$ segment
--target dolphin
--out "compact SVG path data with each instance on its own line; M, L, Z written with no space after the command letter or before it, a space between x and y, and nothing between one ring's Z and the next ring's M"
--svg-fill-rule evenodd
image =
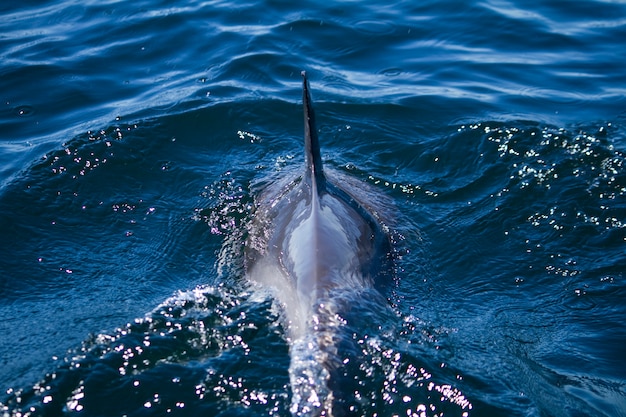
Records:
M358 295L384 284L387 279L391 257L391 241L388 227L381 220L375 204L366 200L365 185L324 170L307 75L302 71L304 130L304 170L298 175L273 187L256 201L253 217L245 244L245 270L250 281L270 288L283 309L290 351L290 373L292 396L292 415L330 416L339 413L332 387L333 372L340 364L336 346L337 330L346 323L341 314L359 299Z

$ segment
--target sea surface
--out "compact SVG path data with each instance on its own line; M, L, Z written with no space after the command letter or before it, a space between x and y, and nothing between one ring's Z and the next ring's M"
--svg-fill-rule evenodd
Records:
M6 416L270 416L291 416L290 354L280 306L264 292L245 283L240 250L260 187L303 165L301 71L307 70L315 103L324 165L360 182L374 197L390 199L396 258L393 284L381 290L386 303L356 302L345 324L354 349L337 348L345 364L335 385L347 416L626 416L626 4L623 0L345 1L157 1L25 0L1 3L0 16L0 414Z

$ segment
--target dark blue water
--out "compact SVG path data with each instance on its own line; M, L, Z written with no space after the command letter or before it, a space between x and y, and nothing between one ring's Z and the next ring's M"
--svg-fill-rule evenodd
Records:
M0 10L0 405L3 415L145 416L150 415L290 415L289 348L275 302L244 285L239 247L255 198L255 185L302 164L301 70L309 71L326 165L371 186L394 202L397 245L396 284L385 294L390 304L356 306L346 330L357 348L337 347L346 360L334 386L353 416L626 416L626 165L626 4L620 1L348 2L247 2L65 1L4 2Z

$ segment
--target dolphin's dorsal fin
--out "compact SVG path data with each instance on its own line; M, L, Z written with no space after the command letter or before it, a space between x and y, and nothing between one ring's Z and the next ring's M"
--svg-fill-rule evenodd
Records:
M312 106L307 77L305 71L302 71L303 83L303 100L304 122L305 156L305 172L304 179L315 187L318 192L324 190L326 185L326 180L323 171L320 148L315 121L314 111Z

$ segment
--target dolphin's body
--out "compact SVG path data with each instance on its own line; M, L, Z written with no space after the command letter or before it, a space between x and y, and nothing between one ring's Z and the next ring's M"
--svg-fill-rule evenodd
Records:
M303 90L305 157L305 169L301 176L275 191L267 194L256 205L255 215L246 244L246 269L250 280L273 288L275 296L284 308L291 353L290 375L292 382L292 412L297 415L332 415L335 408L329 382L339 359L335 354L335 330L342 325L341 311L350 308L349 304L359 300L354 295L375 287L380 283L380 277L389 270L390 238L386 230L368 204L357 196L362 193L345 181L343 189L323 169L315 121L306 75L303 71Z

